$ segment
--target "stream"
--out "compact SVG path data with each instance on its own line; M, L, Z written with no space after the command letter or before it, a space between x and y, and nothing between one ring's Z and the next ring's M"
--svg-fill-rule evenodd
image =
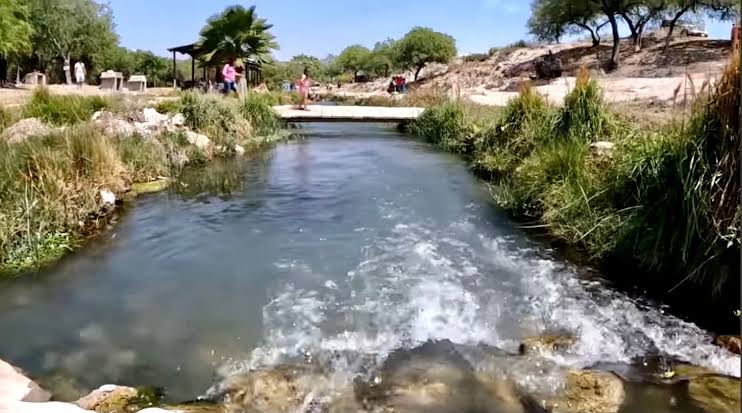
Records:
M473 176L462 161L417 139L401 135L391 125L312 124L302 128L303 138L282 144L257 158L217 162L205 168L188 171L181 182L167 191L140 197L122 215L114 228L41 274L4 281L0 287L0 357L36 376L74 378L74 386L93 388L106 383L162 386L170 400L190 400L206 393L224 379L256 367L275 365L291 358L334 354L324 362L351 379L395 350L412 348L430 340L448 340L459 345L485 345L515 354L522 339L550 332L565 332L576 339L570 351L544 356L556 365L579 369L598 365L633 366L644 357L659 355L740 377L740 357L713 345L711 333L673 316L668 309L609 288L591 270L572 265L528 235L494 205L487 185ZM524 380L548 380L542 372L525 368L519 373Z

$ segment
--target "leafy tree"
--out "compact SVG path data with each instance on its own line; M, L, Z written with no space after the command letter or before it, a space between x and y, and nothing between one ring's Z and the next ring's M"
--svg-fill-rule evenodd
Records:
M449 35L433 31L432 29L421 27L415 27L396 43L394 53L396 62L400 67L414 69L415 73L414 79L417 80L420 72L425 65L429 63L448 63L456 54L455 40Z
M111 9L106 5L102 5L90 0L30 0L31 8L31 19L34 30L33 43L36 54L50 58L58 58L63 59L65 80L69 85L71 82L71 62L73 57L93 56L116 45L118 39L115 33Z
M20 0L0 0L0 34L0 57L5 57L9 55L16 55L24 53L31 50L31 43L32 27L29 21L29 6Z
M353 75L354 79L358 77L359 72L365 68L371 53L368 48L360 45L353 45L344 49L336 59L336 62L343 71L349 72Z
M377 42L372 50L366 63L366 70L374 75L387 77L389 76L389 72L394 66L394 61L395 57L394 52L394 46L396 41L390 38L381 42Z
M208 62L216 62L230 58L253 59L260 63L269 62L271 51L278 48L275 37L270 31L272 24L268 24L266 19L259 18L255 12L255 5L248 8L240 6L232 6L227 8L221 13L210 18L200 33L200 45L206 52L203 58Z
M341 66L337 63L337 57L333 55L328 55L323 61L324 71L330 82L334 82L336 78L337 78L343 74L343 70Z
M529 31L540 40L558 42L563 35L574 34L584 31L589 32L594 47L600 44L600 31L608 22L607 18L601 15L599 8L589 0L537 0L532 3L532 13L528 23Z
M291 76L291 79L298 79L305 70L308 70L312 78L321 81L326 78L325 69L323 64L317 57L302 54L293 57L288 64Z
M622 2L618 13L627 25L631 33L632 42L636 51L639 51L641 47L641 42L644 30L649 23L661 17L662 13L667 10L671 0L643 0L636 2L626 1Z

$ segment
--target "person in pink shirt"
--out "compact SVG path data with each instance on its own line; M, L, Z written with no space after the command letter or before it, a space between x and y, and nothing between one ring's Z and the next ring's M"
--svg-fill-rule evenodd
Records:
M234 65L235 59L230 59L223 68L222 72L224 83L224 93L228 94L233 91L237 94L236 81L236 76L237 74Z
M299 105L299 110L308 110L307 105L309 92L310 84L309 74L307 69L305 69L301 76L301 79L297 83L297 84L301 98L301 101Z

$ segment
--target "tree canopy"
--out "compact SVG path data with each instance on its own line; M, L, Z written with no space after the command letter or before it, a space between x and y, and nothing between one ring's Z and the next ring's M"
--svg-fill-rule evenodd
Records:
M420 72L425 65L429 63L448 63L456 54L455 40L451 36L422 27L415 27L394 45L396 63L401 67L415 70L415 80L417 80Z
M351 73L354 77L354 78L358 76L359 72L365 69L371 53L369 49L361 45L352 45L344 49L335 60L337 64L343 71Z
M13 54L18 54L27 52L31 50L31 36L33 31L29 18L30 11L28 5L20 0L0 0L0 32L0 54L3 57Z
M30 0L31 10L30 14L34 32L32 40L34 52L43 59L52 59L59 58L63 59L65 69L65 78L67 83L71 83L71 61L73 57L80 58L87 56L92 60L102 51L114 47L118 42L118 37L114 31L113 16L109 7L90 0Z
M255 5L248 8L240 6L231 6L220 13L210 18L200 33L200 45L206 52L204 59L208 62L232 58L251 59L261 63L269 62L271 50L278 49L278 44L270 30L274 25L268 24L266 19L259 18L255 11Z

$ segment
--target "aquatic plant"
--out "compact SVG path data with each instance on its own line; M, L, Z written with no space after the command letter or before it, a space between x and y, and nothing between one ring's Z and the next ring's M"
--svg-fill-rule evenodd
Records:
M272 134L276 132L283 126L283 122L273 109L272 100L271 96L262 94L252 93L245 97L240 104L239 111L244 118L255 128L255 133L259 136L264 136Z

